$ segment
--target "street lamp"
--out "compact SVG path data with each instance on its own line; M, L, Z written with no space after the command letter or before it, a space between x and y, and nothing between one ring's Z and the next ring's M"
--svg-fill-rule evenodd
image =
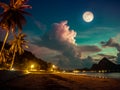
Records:
M55 69L57 67L54 65L52 65L52 68Z
M34 67L34 64L33 64L29 67L31 67L31 71Z
M52 65L52 71L56 71L57 67L58 66Z

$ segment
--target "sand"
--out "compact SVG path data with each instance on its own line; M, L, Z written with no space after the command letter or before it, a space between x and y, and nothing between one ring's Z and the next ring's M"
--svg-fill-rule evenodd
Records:
M118 79L113 79L99 78L91 77L84 75L80 75L68 74L62 73L46 74L36 73L32 74L33 73L29 74L10 80L8 80L5 82L0 84L0 90L120 90L119 85L120 87L120 80Z
M57 75L67 79L74 82L72 83L74 84L70 85L71 90L72 89L73 90L120 90L119 85L120 87L120 79L112 79L104 78L92 77L84 75L78 75L64 74L57 74Z

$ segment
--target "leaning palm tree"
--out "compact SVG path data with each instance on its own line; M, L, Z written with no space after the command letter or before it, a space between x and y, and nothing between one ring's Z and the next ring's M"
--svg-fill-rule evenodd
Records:
M5 30L6 30L6 35L4 39L0 54L1 57L1 54L4 48L6 42L9 35L9 32L12 31L14 35L14 33L15 29L17 28L20 33L21 31L23 26L26 22L26 20L24 16L25 15L30 15L29 13L24 11L24 9L31 8L31 6L26 4L28 0L10 0L10 3L8 4L1 2L0 3L0 7L4 9L2 13L0 15L0 27Z
M26 37L26 34L20 33L19 32L18 36L14 36L16 37L12 40L11 39L10 46L11 44L10 51L13 55L12 62L11 60L10 71L12 69L14 62L17 51L20 55L24 53L24 51L23 47L27 47L25 48L29 47L27 46L27 42L24 38Z

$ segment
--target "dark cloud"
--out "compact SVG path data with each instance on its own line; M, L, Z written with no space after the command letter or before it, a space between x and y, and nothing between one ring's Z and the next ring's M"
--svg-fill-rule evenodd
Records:
M113 47L117 49L118 51L117 58L116 59L118 64L120 64L120 44L117 40L116 38L110 38L109 40L105 42L103 40L101 43L103 47Z
M79 46L79 47L82 53L83 52L89 52L93 53L94 52L98 52L102 50L98 47L93 45L89 46L91 45L86 45L84 46Z
M87 57L92 55L93 53L100 52L102 50L100 48L94 45L87 45L83 46L78 46L78 47L81 52L81 60L83 58L87 58Z
M105 47L115 47L120 53L120 45L115 38L110 38L109 40L105 42L103 40L101 43L102 46Z
M92 57L88 56L88 57L82 60L84 62L84 66L87 68L91 68L92 64L93 66L93 61Z
M102 58L105 57L109 59L115 59L116 57L116 56L103 54L96 54L98 55L102 57Z

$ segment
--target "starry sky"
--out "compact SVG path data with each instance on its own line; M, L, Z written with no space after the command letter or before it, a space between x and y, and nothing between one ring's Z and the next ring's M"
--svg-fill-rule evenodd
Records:
M106 57L115 61L117 60L120 46L119 41L120 43L120 0L36 0L38 1L33 0L29 0L28 4L32 5L32 9L27 11L31 13L33 17L26 17L27 19L27 23L22 31L28 35L27 39L30 41L30 47L29 51L30 51L38 57L43 59L49 62L52 62L61 67L68 68L77 68L90 67L92 62L96 62L97 61L103 57ZM93 21L88 23L83 20L82 16L85 11L91 11L94 15L94 19Z

